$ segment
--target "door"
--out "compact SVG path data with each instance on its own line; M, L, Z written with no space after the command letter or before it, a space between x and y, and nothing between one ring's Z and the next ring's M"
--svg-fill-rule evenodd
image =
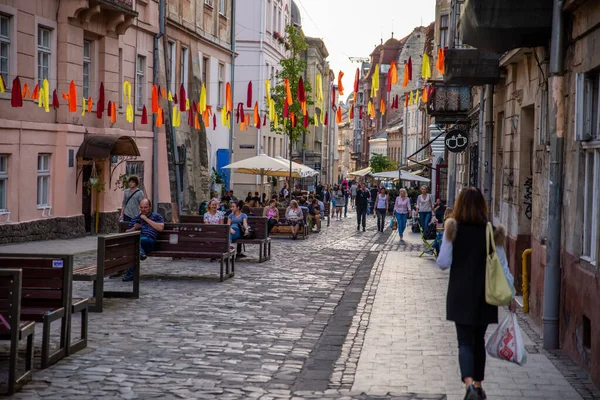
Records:
M91 177L92 171L92 165L87 165L83 167L82 176L82 213L84 217L84 221L85 231L89 234L92 230L92 193L88 190L87 183Z

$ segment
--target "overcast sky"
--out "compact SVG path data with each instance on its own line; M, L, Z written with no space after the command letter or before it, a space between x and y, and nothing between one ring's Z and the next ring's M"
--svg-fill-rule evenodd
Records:
M401 38L409 34L415 27L423 25L428 26L435 18L435 0L295 0L302 15L302 26L304 33L308 36L323 38L330 55L328 60L337 77L339 70L344 71L343 85L346 90L344 97L352 91L355 72L359 64L350 62L348 57L367 57L381 41L382 37L384 42L391 37L392 30L395 38Z

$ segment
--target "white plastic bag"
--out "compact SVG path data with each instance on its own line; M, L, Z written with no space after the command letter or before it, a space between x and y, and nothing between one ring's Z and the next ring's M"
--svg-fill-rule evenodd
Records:
M516 313L509 312L499 325L488 341L486 348L487 352L491 357L515 363L522 366L527 362L527 356L520 328L518 324Z

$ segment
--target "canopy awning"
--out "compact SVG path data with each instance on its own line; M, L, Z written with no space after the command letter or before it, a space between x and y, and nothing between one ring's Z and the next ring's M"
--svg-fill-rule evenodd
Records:
M238 161L221 168L229 169L233 169L238 173L254 175L267 176L288 177L290 172L289 169L289 162L287 165L282 161L268 156L264 154L260 154L260 155ZM296 171L292 170L292 177L296 178L300 178L300 174Z
M292 161L292 171L296 172L302 177L311 177L319 174L319 172L305 165L297 163ZM288 169L289 172L289 169L290 161L280 156L276 156L275 158L280 161L284 162Z
M86 134L84 138L83 142L80 146L77 153L77 157L92 159L95 158L104 159L109 158L112 156L140 156L140 153L135 141L132 137L128 136L101 134Z
M363 177L369 174L372 170L369 166L368 168L363 169L356 171L355 171L348 173L348 175L355 176Z
M400 170L395 170L391 171L376 173L370 175L378 179L397 180L409 181L426 182L430 182L430 179L419 176L415 174Z

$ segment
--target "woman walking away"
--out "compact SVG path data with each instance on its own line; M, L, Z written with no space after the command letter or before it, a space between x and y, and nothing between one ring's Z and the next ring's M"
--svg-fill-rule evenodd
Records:
M447 319L455 322L459 351L459 362L462 380L466 386L465 400L478 400L487 398L481 384L484 379L486 356L485 335L488 324L498 323L498 307L487 304L485 296L486 260L487 206L481 190L471 187L462 190L456 200L453 217L446 220L443 241L437 263L443 269L450 267L450 273L447 296ZM497 237L504 229L497 229Z
M209 203L207 212L203 215L203 222L206 224L224 224L224 213L218 210L219 205L217 201L211 200Z
M231 213L229 216L230 233L231 243L243 236L248 236L248 219L246 214L241 211L244 206L244 202L240 200L240 201L231 203ZM237 257L241 258L246 256L239 251ZM241 246L238 246L238 250L241 250Z
M292 200L289 206L286 211L286 219L288 224L291 228L292 234L292 239L296 241L298 230L302 227L303 219L303 214L296 200Z
M396 198L394 208L394 215L397 221L398 227L398 232L401 242L403 239L403 234L405 230L408 217L411 207L410 201L407 196L407 192L403 187L399 191L399 196Z
M421 225L421 229L424 231L426 230L431 219L433 207L433 197L428 192L427 186L423 185L421 188L421 195L418 196L417 201L416 208L419 215Z
M337 186L334 193L335 207L336 220L338 220L338 221L342 219L342 209L344 208L345 204L345 196L343 186Z
M375 207L376 205L377 223L379 232L383 232L385 227L385 218L387 213L388 207L388 197L387 192L385 188L381 188L377 196L376 201Z

